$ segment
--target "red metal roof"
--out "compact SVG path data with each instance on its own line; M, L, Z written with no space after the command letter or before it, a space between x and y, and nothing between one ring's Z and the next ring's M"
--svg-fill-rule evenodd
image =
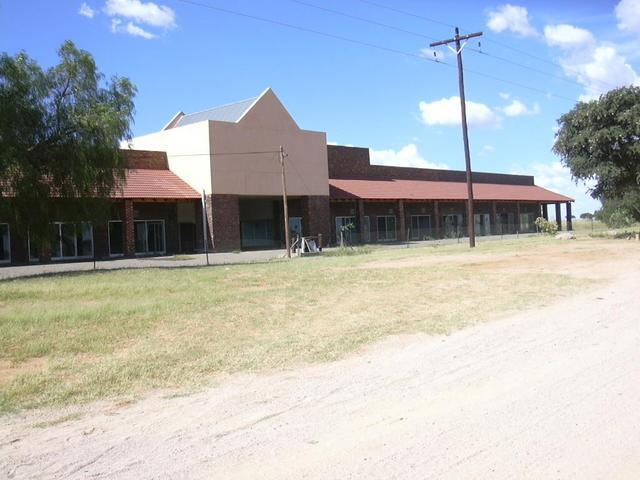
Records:
M144 169L126 169L126 181L123 187L112 194L112 198L143 199L200 199L201 195L199 193L170 170Z
M466 183L456 182L387 179L383 180L343 179L330 179L330 198L335 199L350 199L354 198L376 200L396 199L413 200L467 200L467 194ZM517 185L478 183L473 183L474 200L523 201L560 202L574 201L573 199L534 185Z

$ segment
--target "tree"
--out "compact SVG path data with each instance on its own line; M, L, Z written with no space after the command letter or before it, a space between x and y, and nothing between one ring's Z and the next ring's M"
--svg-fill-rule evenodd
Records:
M595 184L590 193L592 197L604 200L621 200L633 216L640 220L640 205L637 201L640 196L640 87L630 86L612 90L593 101L581 102L558 120L559 126L553 151L560 156L562 163L569 168L575 180L593 180Z
M45 71L23 51L12 57L3 52L0 58L0 217L10 218L22 234L28 232L32 239L46 243L49 238L49 225L54 220L93 220L105 215L108 208L108 197L124 177L124 161L119 152L119 141L130 136L130 124L133 119L136 88L127 78L114 77L106 83L91 54L78 48L70 41L66 41L58 51L60 62Z
M593 220L594 216L592 213L586 212L581 214L580 215L580 219L587 220Z

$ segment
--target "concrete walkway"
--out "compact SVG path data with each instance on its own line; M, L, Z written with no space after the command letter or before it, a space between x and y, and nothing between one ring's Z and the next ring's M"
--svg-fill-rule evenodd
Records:
M87 261L28 265L0 267L0 280L70 272L79 272L95 270L111 270L137 268L161 268L194 267L207 265L207 260L205 254L191 254L174 256L125 258L101 260L95 262ZM285 251L281 249L273 250L247 251L232 253L209 253L209 265L221 265L263 262L285 257ZM371 244L375 248L407 248L440 244L441 245L461 243L468 243L468 237L445 239L426 241L397 242L385 244ZM501 235L480 237L476 238L478 243L490 241L510 240L535 236L538 234L521 234L519 235ZM336 248L325 248L325 251L330 251Z

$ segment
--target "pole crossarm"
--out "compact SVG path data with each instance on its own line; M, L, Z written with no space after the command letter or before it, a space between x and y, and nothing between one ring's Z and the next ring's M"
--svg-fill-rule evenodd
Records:
M454 38L444 40L431 43L429 47L434 47L444 45L458 41L465 41L469 39L482 36L484 32L477 32L470 34L461 36L457 34Z

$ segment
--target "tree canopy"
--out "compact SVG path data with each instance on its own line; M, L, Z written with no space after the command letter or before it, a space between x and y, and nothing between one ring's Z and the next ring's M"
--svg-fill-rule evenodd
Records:
M553 150L560 156L562 163L570 169L574 179L596 181L590 195L602 200L636 197L640 190L640 87L631 86L614 89L603 95L597 100L577 104L574 108L559 119L559 128Z
M5 53L0 55L0 198L0 214L9 216L23 233L27 230L38 240L47 238L50 221L56 220L92 220L107 206L107 198L124 174L123 160L119 153L119 141L130 137L130 125L133 120L136 88L127 78L113 77L107 82L98 70L91 54L76 47L71 41L67 41L58 50L59 64L44 70L23 51L12 57Z

